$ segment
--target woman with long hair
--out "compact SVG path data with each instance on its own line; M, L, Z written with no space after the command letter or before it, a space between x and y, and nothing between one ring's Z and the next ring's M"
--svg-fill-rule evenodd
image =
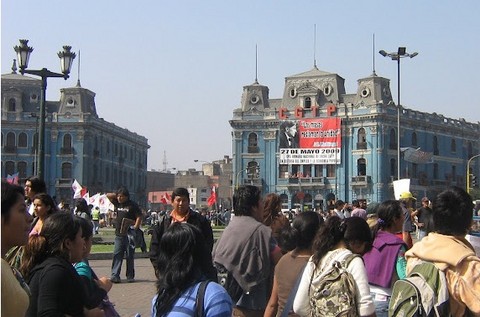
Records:
M54 213L45 220L41 232L37 235L32 235L25 249L24 259L22 263L21 270L31 290L30 303L27 312L26 317L41 316L104 316L103 311L97 308L90 310L85 309L85 294L81 281L72 264L81 260L83 256L84 242L81 228L78 222L74 221L74 216L68 213Z
M152 299L151 317L175 315L182 311L184 315L194 316L196 309L196 298L201 282L207 279L205 273L210 271L212 265L211 254L205 243L202 233L193 225L186 223L173 222L161 237L157 267L158 269L157 295ZM203 305L204 316L232 316L232 301L225 289L220 285L214 282L209 282L205 289Z
M33 201L34 210L36 217L34 221L32 230L30 231L30 235L38 235L41 231L44 221L53 213L59 211L52 197L46 193L42 193L34 196Z
M272 229L272 234L273 238L275 238L283 252L285 253L288 251L282 246L280 237L282 230L288 229L290 227L290 223L287 217L282 214L281 207L281 200L280 196L274 193L268 193L264 199L263 218L262 223L268 226Z
M372 250L367 253L363 256L372 295L376 308L376 313L377 317L388 316L388 310L389 300L392 294L392 287L395 280L406 278L406 263L405 254L407 247L403 240L395 234L402 230L404 219L404 214L399 201L395 200L387 200L379 205L377 209L376 225L374 226L372 231L374 239Z
M283 311L290 293L312 253L312 244L315 236L318 230L324 221L320 215L314 212L303 212L294 219L291 226L286 230L282 231L280 240L284 242L283 244L286 249L291 251L285 254L279 261L275 267L273 285L271 295L264 314L265 317L279 316ZM291 309L291 306L286 309Z
M294 312L301 316L310 316L310 299L313 294L315 288L320 284L325 273L328 272L335 262L343 263L346 258L351 258L352 253L361 255L370 250L372 241L370 229L365 220L359 217L351 217L346 219L342 219L332 215L318 231L313 244L313 254L306 266L294 301ZM356 310L359 316L375 316L375 307L370 292L366 270L361 257L354 257L348 264L346 269L353 277L355 281L357 291L355 296L356 302Z
M14 247L25 245L28 240L28 235L32 218L27 210L24 198L24 191L22 187L2 181L1 186L1 283L1 316L24 316L29 302L29 290L20 273L5 261L5 256L7 251Z

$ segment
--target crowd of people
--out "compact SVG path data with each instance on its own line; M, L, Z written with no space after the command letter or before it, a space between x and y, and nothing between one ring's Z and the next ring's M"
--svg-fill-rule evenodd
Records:
M348 316L389 316L389 307L395 282L406 278L419 262L431 262L445 274L449 297L449 310L452 316L480 316L480 260L466 236L472 225L473 202L464 190L457 187L448 188L431 201L426 198L421 200L422 206L415 209L415 198L410 192L402 193L400 200L387 200L376 205L373 212L359 201L352 202L352 206L338 199L330 213L309 211L299 212L291 221L282 213L280 196L270 193L264 197L258 187L247 185L236 188L233 199L233 214L219 239L214 241L211 220L190 208L188 189L176 188L172 193L172 210L153 225L149 257L157 280L156 292L151 302L151 316L315 316L334 315L346 306ZM107 195L115 207L115 241L110 277L97 277L88 262L93 236L99 227L85 203L76 202L76 214L59 210L38 179L33 178L23 187L2 182L2 316L104 316L108 309L108 293L114 283L120 283L122 262L126 258L126 282L135 282L134 252L136 232L142 224L143 214L124 186ZM340 305L329 283L331 275L342 267L346 275L335 287L343 289L341 298L348 299ZM412 238L414 227L418 235Z

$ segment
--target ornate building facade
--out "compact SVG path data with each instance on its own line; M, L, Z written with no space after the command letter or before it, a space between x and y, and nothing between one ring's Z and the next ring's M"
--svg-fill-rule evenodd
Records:
M274 192L281 195L283 209L299 208L305 210L329 208L336 199L349 200L366 200L368 204L394 198L393 181L399 177L410 179L410 190L417 196L433 196L449 185L456 185L465 188L467 160L480 152L480 123L471 123L463 119L451 119L436 113L427 113L401 107L400 112L392 98L389 79L374 74L358 80L357 92L346 93L343 78L337 74L321 71L316 66L310 71L287 77L282 98L270 100L268 87L255 82L244 87L240 107L234 109L230 124L232 128L233 185L250 184L261 186L264 193ZM400 114L400 145L397 144L397 113ZM478 176L480 162L472 162L471 166ZM398 147L401 152L400 165L397 160Z
M60 101L46 101L45 136L45 178L49 195L56 196L57 201L71 202L73 194L71 186L74 179L87 188L92 195L98 192L112 192L122 185L128 188L132 198L142 206L146 206L146 183L148 142L145 137L99 118L96 109L94 92L83 88L78 81L75 87L61 89ZM18 173L20 185L28 177L36 174L38 135L38 125L41 89L41 80L18 74L14 71L10 74L2 74L2 88L1 110L2 121L1 134L2 156L1 167L2 178Z

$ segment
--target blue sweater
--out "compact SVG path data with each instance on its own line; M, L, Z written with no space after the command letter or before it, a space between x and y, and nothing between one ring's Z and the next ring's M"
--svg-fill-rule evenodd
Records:
M204 303L204 316L209 317L228 317L232 316L232 302L230 297L224 288L220 285L211 281L205 290ZM195 316L195 301L200 283L198 283L185 291L176 301L171 311L165 316L172 317L188 317ZM151 316L156 317L156 309L155 304L158 294L153 298L152 303Z

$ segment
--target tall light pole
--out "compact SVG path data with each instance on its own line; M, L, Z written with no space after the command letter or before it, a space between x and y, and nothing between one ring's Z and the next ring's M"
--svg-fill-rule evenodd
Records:
M45 117L47 78L54 77L60 77L65 79L65 80L69 78L69 74L71 69L72 63L76 55L74 52L71 52L71 46L63 46L63 50L57 54L60 59L61 65L61 73L54 73L45 68L38 70L27 70L30 55L34 48L28 46L28 40L22 39L21 38L19 46L15 46L14 49L17 54L18 61L21 74L29 74L41 77L42 81L42 88L40 106L39 135L38 144L38 158L37 162L38 168L38 172L37 176L44 181L45 174L44 171L45 166L44 162L45 154Z
M417 51L411 54L406 52L406 47L399 47L397 52L386 53L388 52L381 50L378 52L385 57L390 57L392 60L397 61L397 96L398 100L397 105L397 177L398 181L401 177L400 162L400 113L401 108L400 97L401 93L400 86L400 62L401 58L407 57L412 58L418 55Z
M469 195L470 193L470 164L472 160L480 156L480 154L478 154L473 156L467 161L466 178L466 190Z

